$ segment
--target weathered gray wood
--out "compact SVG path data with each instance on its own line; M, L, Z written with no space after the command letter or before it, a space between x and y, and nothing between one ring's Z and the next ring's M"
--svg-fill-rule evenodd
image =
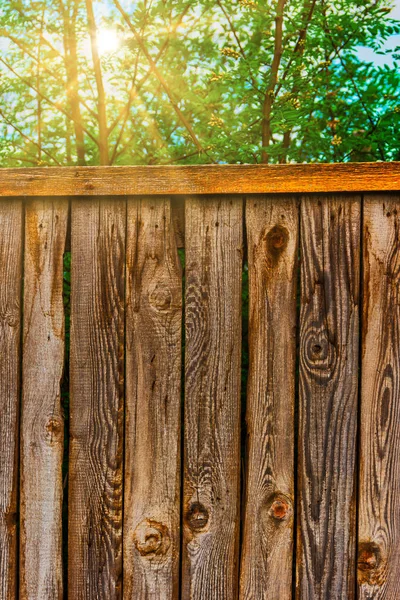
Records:
M374 599L397 600L400 596L400 358L400 310L399 295L400 273L400 196L367 196L364 201L364 235L363 242L364 264L361 418L360 475L358 545L358 572L359 598L366 600Z
M24 287L23 370L21 436L21 479L20 502L21 506L20 529L20 598L36 600L62 598L63 591L62 572L62 501L63 493L62 470L64 429L60 397L60 386L64 363L63 257L68 217L68 200L33 200L26 205L25 222Z
M83 203L78 200L72 202L71 311L71 365L69 495L68 592L71 599L103 599L112 600L122 596L122 482L124 386L124 286L126 202L105 199Z
M180 501L180 420L182 287L181 270L176 244L169 199L144 198L128 201L127 238L126 355L126 410L124 524L124 599L129 600L177 600L179 591Z
M184 600L197 600L208 598L215 600L234 600L238 590L238 535L239 531L240 431L241 283L242 259L242 202L240 198L225 197L221 199L211 198L186 198L186 322L184 468L184 487L183 596Z
M20 379L21 282L22 278L22 236L23 212L21 200L6 200L0 203L0 271L1 275L0 298L0 600L14 600L17 596L17 520L18 426Z
M241 598L248 600L284 600L292 597L292 571L294 504L294 417L296 330L296 282L298 247L298 207L295 198L250 196L246 203L246 221L249 273L249 367L247 401L247 465L241 569Z
M353 599L355 590L355 467L357 416L359 320L360 198L348 197L310 197L301 199L301 306L300 331L299 487L299 529L297 553L297 594L300 599Z

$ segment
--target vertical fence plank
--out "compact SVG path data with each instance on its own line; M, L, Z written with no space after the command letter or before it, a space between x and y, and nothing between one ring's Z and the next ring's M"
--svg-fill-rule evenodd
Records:
M33 200L26 204L25 231L23 358L22 412L21 423L21 512L20 529L21 533L20 554L20 598L36 600L62 598L62 499L63 493L62 470L64 428L60 398L60 385L64 364L63 258L68 218L68 200Z
M207 598L233 600L237 595L237 578L239 515L240 450L240 385L241 317L242 223L242 200L234 197L217 198L189 198L186 202L186 335L184 507L183 580L183 598L194 600Z
M181 269L176 244L169 199L146 198L128 201L127 238L126 369L126 413L124 519L124 598L134 600L177 599L179 591L180 499L180 421L182 286Z
M364 265L361 424L359 515L358 570L359 598L395 600L400 597L400 433L400 213L400 196L366 196L364 203Z
M103 199L83 202L72 201L71 302L71 366L69 496L68 592L71 599L112 599L122 597L122 467L123 457L123 389L124 367L124 286L126 203L122 200Z
M246 223L248 246L249 280L249 372L247 402L247 416L248 453L241 569L241 599L275 599L283 600L291 598L294 507L294 419L296 332L296 283L298 240L298 207L295 198L253 197L246 199Z
M18 451L18 428L20 373L20 342L21 312L20 305L22 270L22 226L23 212L21 200L2 200L0 206L0 269L2 285L0 287L0 596L1 600L10 600L16 598L17 594L17 475Z
M300 501L297 561L297 590L299 598L350 599L354 597L355 587L355 457L356 447L358 371L360 199L351 197L312 197L301 200L301 243L302 257L301 280L299 456L299 491Z

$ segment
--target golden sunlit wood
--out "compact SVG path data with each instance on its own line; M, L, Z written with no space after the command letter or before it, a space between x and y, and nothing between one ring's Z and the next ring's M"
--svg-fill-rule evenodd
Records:
M139 195L143 194L164 195L207 194L294 193L394 191L400 189L400 162L386 163L305 164L292 165L209 165L187 166L68 167L56 168L12 168L0 170L0 196L58 196Z

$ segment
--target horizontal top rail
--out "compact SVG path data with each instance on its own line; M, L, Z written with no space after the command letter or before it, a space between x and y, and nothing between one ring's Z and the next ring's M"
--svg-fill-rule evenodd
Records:
M0 169L0 196L102 196L143 195L232 194L270 193L301 193L395 191L400 190L400 162L374 163L254 165L138 166L113 166L6 168Z

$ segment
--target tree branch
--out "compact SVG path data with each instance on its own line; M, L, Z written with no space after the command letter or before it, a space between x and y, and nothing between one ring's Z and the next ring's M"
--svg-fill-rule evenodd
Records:
M4 29L0 29L0 36L6 37L11 41L33 60L37 63L37 58L27 47L27 46ZM50 70L47 66L42 64L41 66L42 70L59 83L65 86L65 82L63 79L61 82L61 77L54 72ZM98 117L97 113L87 104L83 98L79 97L79 101L88 111L91 115L97 119ZM68 61L67 54L63 55L58 53L60 57L65 63L67 59ZM43 35L39 35L39 44L41 44L45 39ZM60 0L60 4L62 4L61 0Z
M141 37L137 32L125 10L122 7L119 0L114 0L115 5L135 37L137 43L150 65L153 72L157 78L168 97L171 104L181 122L189 134L199 152L203 152L204 150L195 133L193 128L175 101L167 83L163 76L158 69L153 59L147 49Z
M35 93L40 94L41 98L47 102L63 114L73 121L75 120L72 115L58 104L49 98L39 91L36 87L23 77L15 71L11 65L0 56L0 62L4 64L6 68L28 87L32 89ZM91 138L94 143L98 144L98 142L94 136L85 128L83 128L84 132Z
M139 54L137 54L135 65L134 75L133 77L127 105L121 110L117 118L114 122L115 124L119 121L119 117L123 118L123 122L118 134L111 156L110 162L111 166L113 164L117 155L118 146L121 142L124 132L127 121L129 116L132 103L134 99L138 94L138 89L135 83L137 75L138 65L138 60ZM110 134L114 127L108 129Z
M362 95L354 78L353 74L349 70L335 43L327 22L325 1L324 6L323 12L325 25L324 29L341 64L343 69L348 76L351 82L362 107L370 123L373 130L375 130L377 126L375 123L374 119L370 112L368 107L364 101ZM378 142L378 149L381 159L385 162L385 155L384 151Z
M258 92L260 92L257 83L252 74L249 66L247 62L247 58L233 22L229 14L224 7L221 0L217 0L217 3L224 15L228 23L232 33L233 34L237 44L240 52L249 69L249 74L252 85L254 89Z
M10 126L25 139L30 143L39 149L39 147L44 154L45 154L53 161L59 166L62 166L60 162L54 157L44 148L40 148L39 144L32 139L28 136L11 121L7 118L1 109L0 110L0 115L9 126Z
M64 61L67 81L66 90L67 97L69 101L74 125L76 153L77 152L78 165L86 165L84 135L80 105L80 99L77 88L78 82L78 73L77 66L78 62L76 36L76 22L78 6L76 0L73 0L73 5L72 18L69 12L65 8L62 0L59 0L64 23Z
M5 37L11 41L33 60L37 63L37 58L24 43L20 40L16 38L4 29L0 29L0 36ZM65 86L65 81L57 74L53 71L49 70L47 66L42 64L41 66L42 70L48 74L51 77L64 86ZM83 98L79 97L79 101L97 120L98 116L97 113L87 104ZM59 57L64 63L68 60L67 54L66 52L63 56L57 49L57 53ZM42 33L39 33L39 42L40 45L46 41ZM64 7L62 1L63 0L59 0L60 8L63 13L64 18ZM38 43L36 39L34 43ZM50 44L50 48L53 49L53 48ZM64 48L65 50L65 43Z
M283 77L285 78L285 73L287 73L293 60L295 55L302 56L304 52L305 44L307 33L308 28L311 22L314 11L316 4L316 0L312 0L308 9L306 16L303 26L299 34L298 40L294 49L293 54L286 69ZM286 149L290 147L291 139L292 128L284 132L283 141L283 147ZM297 95L299 89L298 85L295 83L293 84L291 94L293 95ZM286 162L286 151L285 155L282 162Z
M221 1L222 0L217 0L217 4L220 8L224 15L228 23L232 33L234 36L240 52L243 58L246 59L246 56L235 28L229 14L225 9Z
M311 4L310 9L306 18L303 28L300 30L298 39L297 41L292 55L286 66L281 79L281 83L277 85L276 94L281 90L283 81L285 81L289 71L292 64L295 59L296 53L298 53L299 49L304 48L304 42L306 38L308 27L311 21L316 4L316 0L313 0Z
M268 151L265 149L269 146L271 138L271 115L273 103L275 95L275 89L278 78L278 74L282 53L283 18L284 9L286 0L278 0L277 5L277 10L275 20L275 32L274 53L269 82L265 94L263 109L262 134L262 144L263 148L262 153L262 162L267 163L269 159Z
M97 31L94 13L92 0L86 0L86 7L91 44L91 48L94 71L98 96L98 111L99 139L100 165L109 165L108 144L108 134L106 110L106 103L104 87L100 60L97 43Z
M38 91L37 98L37 132L38 154L38 164L42 163L41 162L42 148L42 100L40 96L41 74L41 40L40 38L37 50L36 78L36 83ZM42 10L40 29L41 27L41 35L43 32L44 22L45 6Z
M37 27L36 30L30 32L33 34L34 38L34 42L37 43L37 37L35 36L41 36L41 41L46 45L55 53L60 57L63 58L62 54L59 51L56 47L52 45L50 41L45 38L43 34L39 34L41 33ZM26 14L24 13L18 5L14 6L14 8L19 14L21 16L25 18L27 18ZM35 20L38 21L38 19Z
M139 93L141 89L152 73L152 69L151 66L149 70L141 79L135 87L134 83L137 75L133 78L128 100L126 106L122 108L115 120L109 128L109 132L110 134L122 119L125 119L126 114L128 114L133 100ZM181 13L177 22L160 49L157 55L153 60L156 65L163 55L169 44L172 33L176 32L177 28L181 23L183 18L187 13L192 4L188 4Z

